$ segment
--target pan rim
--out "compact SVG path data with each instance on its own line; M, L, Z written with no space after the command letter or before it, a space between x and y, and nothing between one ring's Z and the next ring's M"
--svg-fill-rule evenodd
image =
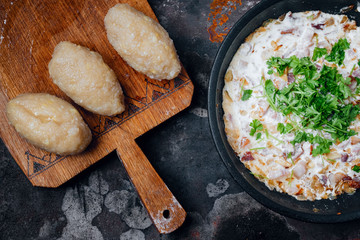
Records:
M317 223L337 223L350 221L360 218L360 210L343 214L333 213L329 214L315 213L309 213L294 209L289 208L276 202L262 194L256 189L246 180L235 166L226 148L227 140L226 144L221 136L221 129L219 125L222 123L222 115L219 119L219 108L222 108L222 102L216 102L216 99L219 89L217 88L219 79L223 78L223 76L219 76L223 61L230 48L230 47L234 40L240 33L242 28L246 26L251 19L258 15L266 9L284 0L263 0L248 11L236 22L229 32L220 46L214 59L210 74L210 77L208 91L208 117L212 137L218 152L223 162L233 178L247 193L257 201L268 208L285 216L303 221ZM318 201L331 201L329 200L315 200ZM286 193L281 193L285 197Z

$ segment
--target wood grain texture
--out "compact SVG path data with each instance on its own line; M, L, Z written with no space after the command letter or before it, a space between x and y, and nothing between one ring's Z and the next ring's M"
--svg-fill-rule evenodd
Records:
M159 232L164 233L173 231L180 227L184 221L186 216L186 213L177 200L166 186L165 184L161 187L159 187L160 182L162 182L160 178L147 159L135 142L132 143L128 142L129 146L125 148L124 147L117 149L117 154L122 161L127 171L132 182L135 186L140 198L147 209L152 209L149 212L151 218L158 227ZM135 161L132 159L138 159ZM154 185L153 183L158 183Z
M34 186L51 187L56 187L62 184L116 149L126 169L153 221L160 232L164 233L171 232L181 225L185 218L185 212L147 160L141 150L135 143L135 139L146 132L190 105L193 90L193 86L184 68L178 77L170 81L158 81L146 78L143 74L138 73L125 63L109 43L107 39L103 21L108 9L120 1L115 0L101 1L73 1L69 0L61 1L28 1L24 0L14 2L6 1L0 2L0 10L6 13L0 15L0 88L0 135L15 160L30 181ZM55 95L72 103L78 110L88 124L93 134L93 141L84 153L73 156L60 156L35 148L20 137L7 121L5 113L6 102L20 94L29 92L45 92ZM63 39L86 47L101 54L104 60L115 72L125 93L126 110L122 114L112 117L101 116L89 112L78 106L67 97L50 79L47 67L54 49L58 42L63 41ZM125 2L155 19L155 15L146 0L129 1L121 1ZM165 209L170 211L170 218L164 218L162 214Z

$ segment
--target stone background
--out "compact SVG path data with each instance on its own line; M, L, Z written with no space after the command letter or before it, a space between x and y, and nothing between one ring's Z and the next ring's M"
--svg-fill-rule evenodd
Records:
M348 223L334 224L311 224L284 217L262 206L245 193L229 174L215 148L210 132L207 116L207 88L212 63L220 43L210 42L208 30L212 23L208 18L212 1L150 0L149 2L160 22L169 33L174 42L181 60L195 85L194 97L190 107L138 139L138 143L156 170L189 214L182 228L168 235L160 235L152 224L117 156L113 153L81 174L57 189L49 189L32 187L1 141L0 146L0 239L119 239L123 240L164 239L285 239L354 239L360 237L360 222L356 221ZM241 6L233 1L238 8L232 12L227 22L219 30L229 28L259 0L244 0ZM225 13L229 8L222 9Z

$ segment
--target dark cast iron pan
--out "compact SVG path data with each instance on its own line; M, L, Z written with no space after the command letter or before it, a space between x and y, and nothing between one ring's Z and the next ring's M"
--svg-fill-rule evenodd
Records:
M211 73L208 94L208 101L209 121L214 141L223 161L231 174L244 190L260 203L281 214L304 221L323 223L331 223L348 221L360 218L360 189L353 195L344 194L333 200L299 201L286 194L270 190L261 182L256 179L245 167L238 158L227 141L224 129L222 101L222 91L224 84L224 76L229 64L237 50L247 36L257 28L261 26L264 21L271 18L277 18L288 11L297 12L309 10L320 10L327 13L339 14L342 9L352 4L356 5L354 9L345 13L351 19L353 19L360 23L360 13L355 11L357 5L356 1L346 0L267 0L263 0L244 15L233 27L224 40L215 58Z

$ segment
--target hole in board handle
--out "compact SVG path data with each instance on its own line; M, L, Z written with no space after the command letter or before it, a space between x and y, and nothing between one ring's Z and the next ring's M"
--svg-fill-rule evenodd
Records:
M163 212L163 216L165 219L169 219L170 217L170 211L168 210L164 210Z

